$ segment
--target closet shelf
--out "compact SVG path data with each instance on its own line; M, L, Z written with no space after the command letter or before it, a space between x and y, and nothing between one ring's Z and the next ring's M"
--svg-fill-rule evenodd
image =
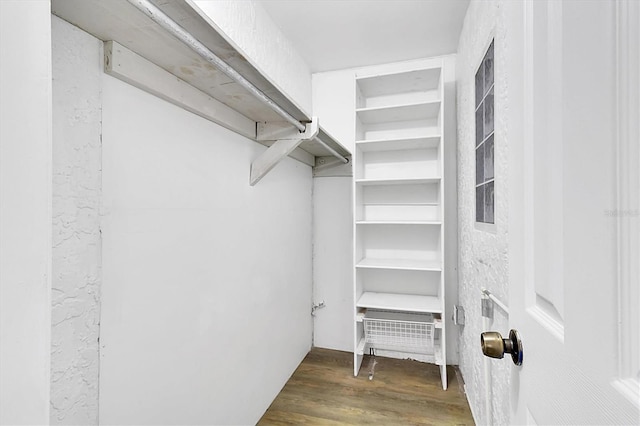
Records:
M365 220L363 221L355 221L356 225L439 225L443 223L440 221L433 221L411 220Z
M127 52L126 62L105 63L106 72L137 87L264 145L271 146L276 139L258 138L257 123L283 123L283 118L249 91L234 81L221 70L211 64L127 1L103 0L52 0L52 13L91 34L104 42L113 41ZM153 4L216 55L296 120L305 123L312 122L312 117L300 107L259 69L250 62L233 42L213 24L203 12L189 0L172 0ZM334 152L346 158L351 154L341 143L324 131L321 125L317 138L303 141L289 156L311 166L315 166L316 157L335 157ZM284 128L293 127L287 124Z
M436 183L440 182L441 178L437 177L433 177L431 178L387 178L365 179L356 179L355 181L357 185L365 186L370 185L395 185L418 184L427 184Z
M433 101L429 102L421 102L409 104L404 104L380 107L361 108L356 109L356 113L361 122L365 124L374 124L407 121L434 119L438 117L440 110L440 101Z
M361 205L364 206L394 206L399 207L420 206L427 206L436 207L441 204L437 202L362 202Z
M410 92L424 92L438 89L441 76L441 67L432 68L408 71L404 72L393 72L385 74L378 74L366 76L356 76L356 82L364 98L372 98Z
M433 136L429 136L406 138L396 138L380 139L362 140L356 141L356 146L363 152L397 151L404 150L432 149L439 147L441 138L438 134Z
M382 269L399 270L428 271L441 271L442 267L439 261L408 259L389 259L367 258L363 258L356 264L356 268Z
M364 308L407 312L430 313L442 313L441 300L435 296L430 296L403 294L368 292L364 292L358 300L356 304L357 308Z

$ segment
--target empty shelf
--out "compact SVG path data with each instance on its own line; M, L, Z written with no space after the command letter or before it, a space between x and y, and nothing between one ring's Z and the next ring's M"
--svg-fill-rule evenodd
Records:
M363 308L378 309L396 311L432 313L441 313L442 309L441 302L439 298L435 296L430 296L384 293L364 292L357 302L356 307Z
M377 179L356 179L356 183L360 185L393 185L416 184L420 184L437 183L442 179L438 177L434 177L432 178L399 178Z
M441 68L434 68L397 72L367 76L358 76L356 80L363 96L368 98L408 92L438 90L441 76Z
M403 138L377 139L364 140L356 141L356 146L364 152L388 151L397 150L407 150L428 149L437 148L440 143L440 136L436 135L432 136Z
M442 271L441 263L438 261L409 259L386 259L364 258L357 263L356 268L384 269L411 270L422 271Z
M368 221L356 221L356 225L440 225L443 223L440 221L432 221L410 220L372 220Z
M419 103L379 107L365 108L361 108L356 110L357 115L363 124L368 124L385 123L405 121L410 121L437 118L440 110L440 101L424 102Z

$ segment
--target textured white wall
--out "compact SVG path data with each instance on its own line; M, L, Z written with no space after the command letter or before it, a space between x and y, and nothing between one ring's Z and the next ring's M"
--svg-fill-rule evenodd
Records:
M510 412L509 394L510 378L510 360L491 360L484 357L480 347L480 334L485 326L481 314L480 289L484 287L490 290L503 301L508 302L508 256L507 165L508 143L506 139L508 82L505 70L505 58L508 53L506 39L503 7L498 1L472 1L469 7L459 42L457 68L458 144L459 268L459 298L466 311L466 324L460 331L460 367L465 381L468 398L476 421L480 424L487 424L493 419L494 424L508 424ZM495 233L475 228L475 73L493 36L495 40L495 182ZM486 324L487 329L508 333L508 318L496 307L493 321ZM485 362L489 363L489 386L485 382ZM487 395L490 399L490 414L486 408Z
M99 333L101 241L99 212L101 192L101 121L102 45L100 41L57 17L52 16L53 103L53 237L51 391L51 424L98 424Z
M253 0L238 1L234 0L192 0L196 5L228 36L250 62L255 66L276 86L289 96L302 110L311 115L312 111L311 86L311 72L309 67L290 41L281 31L261 5L259 1Z
M111 77L103 75L103 276L101 317L100 424L255 424L310 349L312 332L311 309L312 252L311 209L312 176L310 167L288 157L254 187L249 186L250 162L267 148Z
M48 424L49 418L51 299L51 50L50 5L48 1L4 1L0 2L0 424Z

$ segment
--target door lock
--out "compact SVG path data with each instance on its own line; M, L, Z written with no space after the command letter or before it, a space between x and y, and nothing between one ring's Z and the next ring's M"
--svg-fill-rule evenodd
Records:
M485 332L481 333L481 345L484 356L495 358L502 359L505 353L509 353L515 365L521 365L523 360L523 346L517 330L511 328L508 339L504 339L499 332Z

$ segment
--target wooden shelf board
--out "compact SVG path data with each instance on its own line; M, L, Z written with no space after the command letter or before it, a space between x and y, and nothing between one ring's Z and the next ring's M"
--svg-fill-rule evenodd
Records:
M440 81L441 71L440 67L431 68L366 76L356 77L356 81L363 96L368 97L375 97L407 92L438 90Z
M367 140L362 140L356 141L356 146L363 152L389 151L404 150L429 149L437 148L440 144L441 139L439 135L430 136L406 138L375 139Z
M280 116L268 109L261 106L259 101L217 69L211 67L196 53L143 14L132 5L124 1L74 0L52 0L52 13L79 27L103 41L114 40L164 69L172 69L175 76L213 97L255 121L281 121ZM192 34L197 35L199 40L212 51L222 57L228 57L229 64L290 113L300 120L309 120L309 116L283 93L253 64L242 55L231 39L211 25L207 17L198 9L192 7L188 0L177 0L169 2L160 2L158 7L171 18Z
M364 202L360 204L363 206L405 206L403 207L410 206L439 206L441 203L433 202L417 202L413 203L409 202L403 203L405 202L391 202L387 203L383 202Z
M411 312L434 313L442 313L442 304L439 298L435 296L430 296L384 293L364 292L357 302L356 307L375 309Z
M404 270L427 271L442 271L441 262L437 261L408 259L386 259L364 258L356 264L356 268L383 269Z
M349 156L351 154L348 149L341 144L337 139L320 126L318 136L319 139L331 148L344 156ZM312 139L313 140L304 141L300 144L300 148L317 157L330 157L332 154L325 146L318 142L316 138Z
M376 220L374 221L356 221L356 225L432 225L437 226L443 223L440 221L428 221L406 220Z
M364 186L367 185L393 185L416 184L424 184L437 183L441 181L441 177L434 177L430 178L405 178L369 179L355 179L356 184Z
M367 124L386 123L391 122L408 121L412 121L424 119L433 119L437 117L440 111L441 101L434 101L432 102L424 102L380 107L362 108L356 109L356 113L362 123Z
M170 74L201 92L203 96L208 95L254 122L283 122L282 117L201 57L190 48L172 36L132 5L125 1L81 0L52 0L51 9L53 14L82 29L102 41L116 41L134 53L164 70L171 70ZM203 12L188 0L174 0L169 2L155 2L158 8L192 34L211 51L221 57L232 67L291 115L303 122L311 121L311 117L292 99L285 93L260 69L246 57L229 37L217 28ZM331 156L330 151L314 141L304 141L299 149L314 156ZM344 156L351 155L346 148L324 130L320 129L319 137L334 150ZM312 158L302 162L313 165ZM128 82L140 88L139 82Z

